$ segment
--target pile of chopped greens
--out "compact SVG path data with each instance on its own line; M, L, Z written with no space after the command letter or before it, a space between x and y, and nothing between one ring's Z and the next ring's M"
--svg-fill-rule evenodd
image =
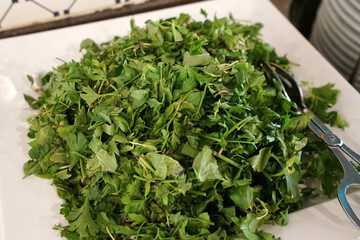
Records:
M65 62L41 78L41 97L35 98L25 95L27 101L38 113L28 118L30 125L28 136L33 139L29 153L31 160L24 165L25 176L34 175L52 180L60 198L64 199L60 212L68 220L68 225L53 227L68 239L228 239L241 238L253 240L277 238L271 234L258 229L264 223L288 224L287 213L297 210L306 199L313 196L313 190L301 184L308 178L319 178L326 194L332 195L342 174L339 164L322 143L307 132L308 115L297 115L292 102L287 101L278 88L266 82L260 60L275 62L289 71L290 62L284 57L278 57L273 48L263 42L259 35L261 24L247 25L240 24L231 17L201 21L191 20L189 15L182 14L177 18L146 22L146 28L140 28L131 23L131 32L126 37L114 37L111 41L98 45L88 38L80 44L84 55L80 61ZM306 100L323 111L329 107L321 99L317 89L313 87L314 97ZM336 101L337 91L328 86L326 95L333 91L331 103ZM345 123L336 114L332 123Z

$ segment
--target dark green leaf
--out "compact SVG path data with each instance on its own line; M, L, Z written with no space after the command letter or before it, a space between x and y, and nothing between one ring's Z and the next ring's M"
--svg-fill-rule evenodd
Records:
M39 109L41 107L41 103L39 101L32 97L28 95L24 94L24 98L31 108L35 109Z
M69 214L68 219L73 222L71 222L69 226L69 230L71 231L75 231L80 234L80 237L83 237L96 236L96 234L99 230L99 228L96 224L91 215L92 210L90 206L89 200L86 199L84 203L81 208L76 208Z
M205 10L201 8L201 13L206 19L207 17L208 16L206 11Z
M249 185L245 185L243 186L233 187L230 189L229 190L229 194L230 198L237 206L243 210L252 209L253 203L253 193L251 188Z
M261 149L260 148L259 154L254 156L253 157L249 159L249 161L254 171L260 172L264 170L266 166L271 155L271 147L266 147Z

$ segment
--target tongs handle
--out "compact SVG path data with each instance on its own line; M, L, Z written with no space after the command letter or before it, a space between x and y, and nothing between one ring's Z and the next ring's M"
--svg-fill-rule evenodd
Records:
M346 145L343 142L339 137L332 133L330 129L326 127L324 123L317 117L311 113L310 114L311 119L310 121L309 128L319 137L326 143L329 148L335 155L338 159L344 171L344 178L340 184L338 190L338 199L343 209L348 216L356 226L360 227L360 220L351 207L346 197L346 192L349 186L353 185L358 184L360 185L360 174L350 161L349 162L346 156L348 156L351 158L359 164L360 164L360 156L350 148Z
M355 152L344 143L341 147L342 150L355 161L360 165L360 155Z
M337 146L352 159L358 164L360 165L360 155L354 151L349 147L337 136L316 116L312 113L313 112L308 111L310 115L311 120L309 126L309 127L319 138L323 139L325 143L329 146Z
M337 196L339 201L340 202L343 209L348 216L356 226L360 227L360 220L351 207L348 201L346 196L346 192L349 186L354 185L359 185L360 183L360 175L356 168L346 159L343 153L340 148L336 147L329 146L329 147L339 160L343 168L344 172L344 178L340 184L338 188L338 192Z

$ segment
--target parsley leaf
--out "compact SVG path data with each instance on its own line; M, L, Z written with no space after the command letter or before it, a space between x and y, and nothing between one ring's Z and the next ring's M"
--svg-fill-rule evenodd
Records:
M89 159L87 167L92 170L97 169L95 168L101 167L101 170L104 171L115 172L118 166L117 162L115 157L110 155L106 150L102 149L100 149L95 155L93 158Z
M96 236L96 234L99 230L99 228L96 223L93 219L91 213L91 209L90 204L88 199L86 199L84 203L81 207L82 208L77 208L70 213L68 217L69 221L74 221L70 224L68 229L71 231L75 231L80 234L80 237L83 237Z

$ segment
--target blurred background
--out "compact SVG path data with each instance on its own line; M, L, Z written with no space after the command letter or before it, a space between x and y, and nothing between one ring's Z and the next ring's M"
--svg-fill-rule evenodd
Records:
M360 0L270 0L312 44L342 75L346 79L360 92Z
M313 45L359 92L360 90L360 0L270 0L279 10ZM149 11L194 2L203 1L200 0L81 0L0 0L0 38L9 37L79 24Z

